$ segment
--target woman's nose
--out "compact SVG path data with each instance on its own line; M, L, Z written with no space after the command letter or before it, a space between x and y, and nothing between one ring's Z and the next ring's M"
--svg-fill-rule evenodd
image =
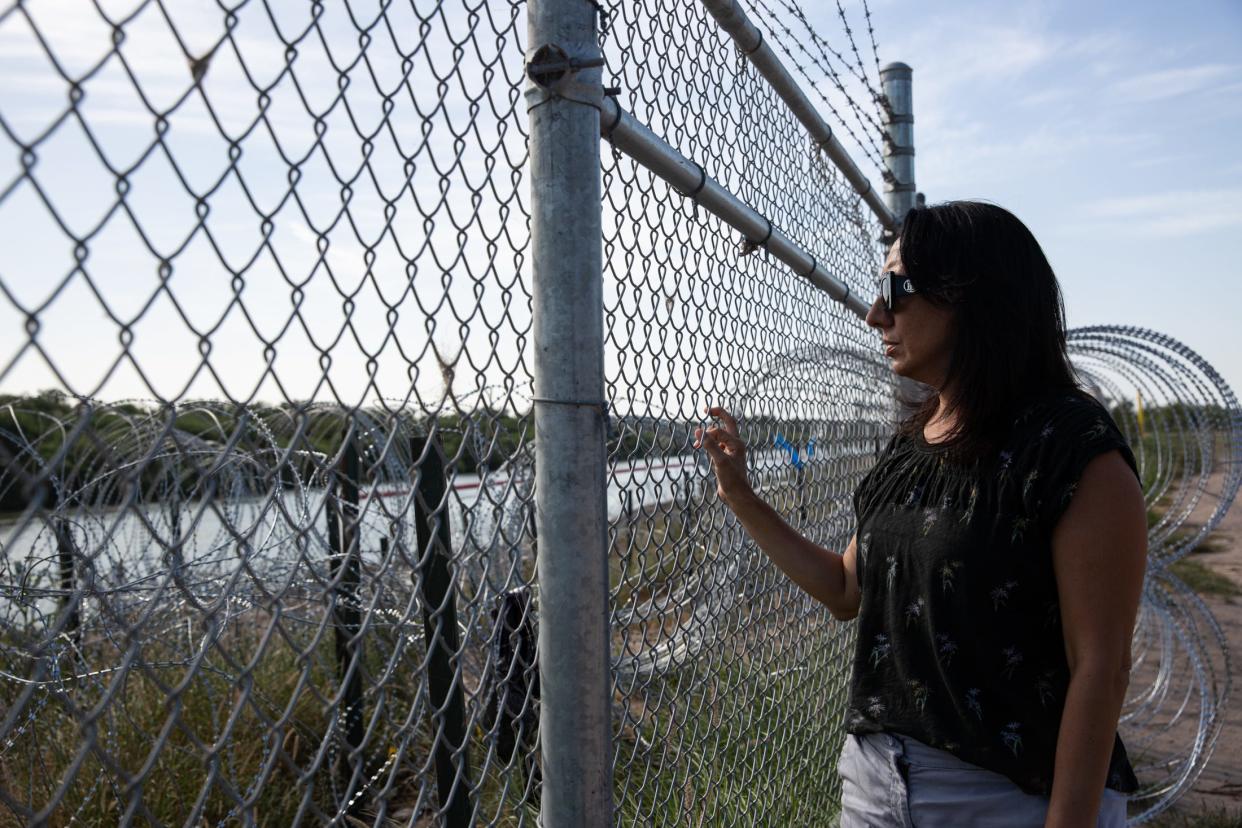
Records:
M865 318L866 324L874 328L884 329L890 327L893 321L891 313L886 306L882 297L877 297L868 312Z

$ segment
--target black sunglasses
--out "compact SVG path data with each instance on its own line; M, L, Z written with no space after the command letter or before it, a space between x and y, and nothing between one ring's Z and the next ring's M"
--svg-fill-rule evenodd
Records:
M917 293L915 286L909 278L890 270L883 273L878 280L878 292L888 310L893 311L897 296L913 295Z

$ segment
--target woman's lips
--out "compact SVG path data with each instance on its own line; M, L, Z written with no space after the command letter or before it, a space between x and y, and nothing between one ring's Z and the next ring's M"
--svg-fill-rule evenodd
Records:
M889 343L885 343L885 350L884 352L886 356L892 356L895 354L897 347L896 345Z

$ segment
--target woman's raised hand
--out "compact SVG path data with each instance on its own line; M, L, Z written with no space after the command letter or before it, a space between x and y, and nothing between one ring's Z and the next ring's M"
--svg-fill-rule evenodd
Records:
M744 497L754 495L747 476L746 445L739 436L737 422L729 412L720 407L711 406L706 409L708 414L718 418L721 424L710 426L705 430L701 427L695 429L695 447L707 450L717 481L717 494L727 504L731 504Z

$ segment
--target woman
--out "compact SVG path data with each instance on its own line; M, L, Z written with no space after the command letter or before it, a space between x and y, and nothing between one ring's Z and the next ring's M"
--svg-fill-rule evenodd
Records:
M767 556L839 619L859 619L841 760L842 826L1124 826L1126 794L1138 788L1116 729L1128 682L1131 640L1146 562L1146 510L1133 456L1106 410L1078 388L1066 352L1061 295L1054 275L1035 238L1012 214L988 203L956 202L911 211L887 257L881 290L866 323L879 331L893 372L935 391L910 412L854 494L857 532L842 555L804 539L753 491L746 478L746 446L727 410L708 407L721 424L696 432L696 443L709 453L721 497Z

